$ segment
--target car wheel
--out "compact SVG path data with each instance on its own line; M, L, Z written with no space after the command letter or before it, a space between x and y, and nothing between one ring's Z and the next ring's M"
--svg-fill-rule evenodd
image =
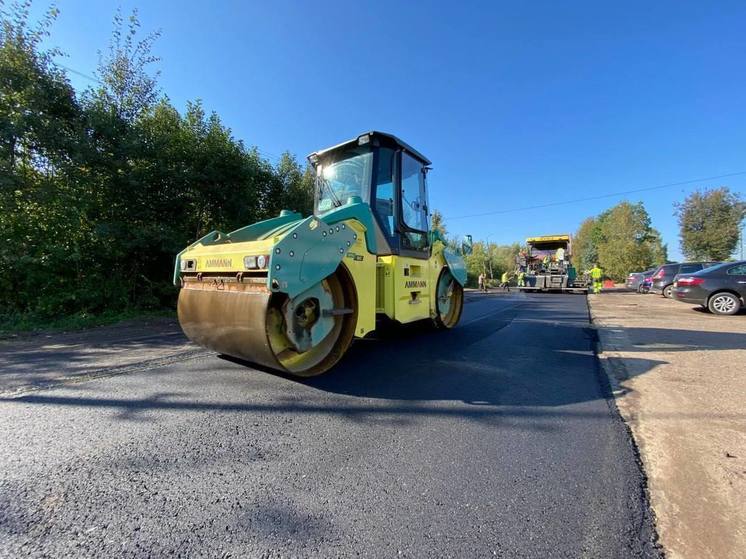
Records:
M711 296L708 302L708 308L712 313L722 315L732 315L738 312L741 306L741 302L739 298L731 293L724 292L722 293L716 293L715 295Z
M671 298L672 296L672 290L673 286L671 285L667 285L662 291L663 296L667 298Z

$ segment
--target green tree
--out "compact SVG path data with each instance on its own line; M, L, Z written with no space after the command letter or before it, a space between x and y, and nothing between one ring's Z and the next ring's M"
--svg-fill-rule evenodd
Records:
M599 224L595 218L591 217L584 220L572 240L572 252L573 262L577 270L581 272L591 269L598 260L598 243L600 239L600 231Z
M281 187L279 204L273 210L290 209L308 216L313 211L314 191L314 183L312 170L308 166L304 170L293 155L285 151L281 156L275 168L276 177Z
M664 262L666 251L660 240L660 234L652 228L650 218L642 203L634 204L624 201L603 213L598 218L597 242L598 260L606 275L619 283L632 271L639 271Z
M72 287L80 271L77 259L86 233L79 207L80 185L70 177L78 159L81 134L79 105L64 72L53 62L58 49L42 49L42 41L47 37L58 12L53 8L35 25L29 21L30 2L20 2L0 11L0 287L5 295L1 313L31 310L41 293L55 293L46 299L51 305L75 299Z
M477 279L480 274L488 275L490 262L487 244L481 241L475 241L472 246L472 253L464 257L465 264L467 272L467 285L473 287L477 285Z
M633 271L639 271L667 262L667 247L662 242L660 233L652 227L650 218L642 203L633 204L628 202L622 202L597 216L584 220L573 238L573 260L576 267L580 272L590 269L597 263L603 268L607 276L617 281L623 281L627 274Z
M432 212L431 218L431 225L430 229L434 231L439 231L443 238L447 238L447 231L444 218L441 212L437 209Z
M114 18L114 27L108 51L105 55L99 52L99 65L98 74L102 84L98 94L106 100L107 104L115 109L120 117L130 122L154 106L160 97L157 81L160 72L156 70L152 76L147 68L161 59L152 54L153 45L160 36L160 31L153 31L138 40L140 24L137 9L133 10L126 21L119 8Z
M690 260L708 260L719 261L726 260L732 256L738 244L742 221L746 215L746 203L726 186L717 189L697 191L688 196L683 203L675 205L680 227L681 248L684 255Z
M488 279L499 279L503 272L508 271L514 271L516 267L516 257L521 249L520 244L516 243L509 245L500 245L483 241L477 241L473 243L472 254L464 256L467 272L467 284L472 287L477 285L477 279L480 273L484 273Z
M151 51L159 33L141 35L136 11L126 20L117 12L111 43L97 70L101 85L77 94L54 59L59 51L42 47L58 12L53 8L37 25L29 21L30 2L14 3L6 10L0 0L0 288L5 293L0 318L20 314L46 319L74 314L87 314L173 305L177 289L170 285L175 253L211 230L229 231L275 215L286 207L308 215L313 209L314 171L285 152L275 165L236 138L215 112L207 112L200 101L189 102L183 114L160 91L153 65L158 59Z

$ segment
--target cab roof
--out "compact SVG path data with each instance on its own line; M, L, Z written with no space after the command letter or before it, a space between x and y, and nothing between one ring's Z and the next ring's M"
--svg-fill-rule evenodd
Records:
M331 152L351 146L356 145L364 145L370 143L373 145L378 145L402 149L426 165L431 165L431 161L422 154L395 136L391 134L378 131L370 131L361 134L352 139L330 147L310 153L307 158L310 162L315 165L319 158Z

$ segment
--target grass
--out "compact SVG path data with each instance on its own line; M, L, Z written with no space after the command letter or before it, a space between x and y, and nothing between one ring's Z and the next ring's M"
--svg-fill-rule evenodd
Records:
M0 339L12 337L21 334L78 330L113 324L127 320L177 316L174 309L145 310L134 310L122 311L105 311L101 313L94 314L82 312L66 316L51 318L44 318L31 314L0 315Z

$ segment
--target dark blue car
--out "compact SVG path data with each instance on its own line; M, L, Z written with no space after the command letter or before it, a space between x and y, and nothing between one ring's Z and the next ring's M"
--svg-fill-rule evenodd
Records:
M672 289L672 298L681 302L700 305L708 309L714 314L731 315L738 313L743 306L746 299L746 261L739 261L717 265L692 274L683 274L677 277Z

